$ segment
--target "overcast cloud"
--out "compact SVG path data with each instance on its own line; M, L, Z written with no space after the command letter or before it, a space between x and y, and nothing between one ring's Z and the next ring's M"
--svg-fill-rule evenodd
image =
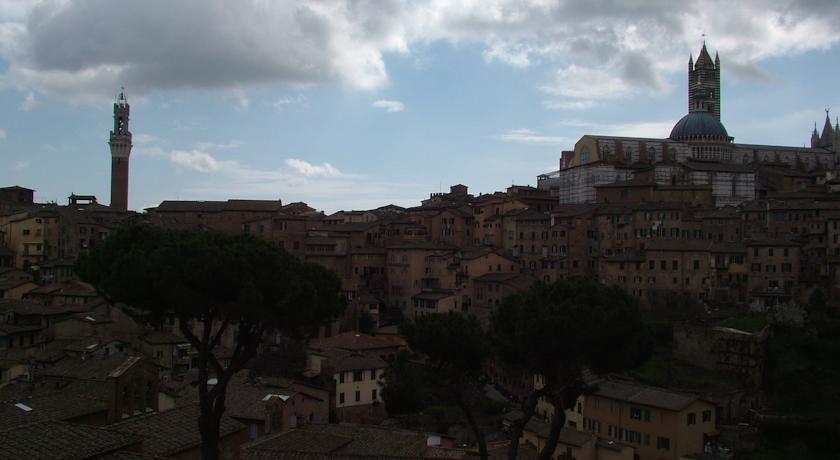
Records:
M810 1L674 2L667 0L628 2L619 0L589 1L511 0L350 1L332 0L298 2L251 0L143 0L52 0L37 2L0 0L0 56L10 63L0 80L22 90L58 94L76 101L107 96L124 83L135 94L190 88L242 91L237 99L240 109L247 109L245 90L256 85L337 83L364 90L375 90L389 83L384 56L390 53L410 53L418 45L438 41L474 43L484 47L484 60L522 68L543 62L555 68L552 79L534 85L573 104L586 105L596 98L616 97L627 92L666 91L665 76L685 68L685 49L693 49L704 30L735 76L752 79L768 79L760 64L763 58L825 48L840 40L840 1Z

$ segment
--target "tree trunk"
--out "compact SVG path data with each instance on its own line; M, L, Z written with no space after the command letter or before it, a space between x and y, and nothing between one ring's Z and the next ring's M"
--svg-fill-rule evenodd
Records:
M554 413L550 430L549 435L543 450L539 453L538 460L550 460L556 448L559 438L560 432L566 422L565 409L562 401L553 401L554 407Z
M475 418L473 412L464 399L462 394L456 397L457 404L464 413L468 423L472 430L479 448L479 453L481 460L486 460L489 458L487 449L486 438Z
M202 460L217 460L219 457L218 447L219 441L219 431L221 412L217 415L213 405L214 400L208 393L201 397L200 405L201 413L199 419L199 429L202 441L201 448Z
M522 420L512 423L510 435L510 443L508 447L508 460L517 460L519 443L524 428L535 412L538 399L544 394L544 389L539 389L531 392L523 402L521 407L523 415Z

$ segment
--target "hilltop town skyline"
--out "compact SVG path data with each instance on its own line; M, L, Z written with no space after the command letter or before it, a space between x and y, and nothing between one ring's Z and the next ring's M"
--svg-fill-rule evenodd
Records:
M731 14L751 20L752 28L729 28L701 7L663 5L657 10L575 11L573 7L531 5L513 19L500 20L509 7L499 1L500 17L470 6L432 6L424 13L406 6L390 11L317 10L331 46L330 52L305 54L308 41L285 45L283 31L271 36L290 55L302 56L300 69L281 58L256 63L250 71L215 72L210 79L202 62L242 64L242 56L264 56L262 44L240 49L220 43L204 54L193 38L154 37L170 54L138 48L133 34L121 40L103 40L102 48L87 54L73 43L94 24L141 13L162 20L166 31L202 20L221 26L228 23L220 12L204 11L190 19L171 19L156 2L145 6L90 4L90 12L72 3L53 9L21 1L0 16L10 35L0 53L3 82L0 97L6 110L0 112L0 181L36 188L38 201L64 202L70 193L92 194L107 203L109 187L108 131L112 122L110 106L122 84L133 107L134 148L128 208L140 211L168 199L216 200L231 198L301 200L327 212L372 208L391 203L407 207L451 184L464 183L476 194L502 190L511 184L534 185L536 176L557 169L559 156L584 134L666 137L674 123L684 115L685 64L706 37L711 52L720 51L724 65L722 119L736 142L803 146L815 121L821 125L825 107L840 111L835 89L840 35L831 26L837 7L784 8L767 4L760 12L747 5ZM264 12L267 17L290 22L307 38L316 34L297 16L280 7ZM572 32L546 22L541 16L577 15L581 26ZM377 26L346 39L342 24L355 27L356 13ZM182 70L163 66L175 58L193 65ZM368 51L371 58L354 61L350 48ZM123 23L134 32L146 24L140 19ZM52 53L63 39L66 55L62 60ZM235 13L250 17L256 13L248 3ZM539 25L538 32L523 31L529 25ZM112 32L104 24L97 37ZM584 30L587 25L603 34Z
M380 0L233 1L0 0L0 184L0 458L404 459L725 460L756 458L835 458L840 431L837 350L840 344L840 56L840 2L582 2L555 0Z

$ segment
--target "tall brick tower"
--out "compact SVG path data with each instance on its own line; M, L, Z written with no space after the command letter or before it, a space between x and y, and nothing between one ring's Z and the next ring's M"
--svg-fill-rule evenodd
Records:
M119 211L126 211L128 206L129 158L132 146L132 136L129 130L129 117L130 107L125 96L123 88L114 105L114 126L110 134L109 144L112 158L111 191L110 208Z
M720 121L721 106L720 95L720 62L717 52L713 61L708 52L704 41L701 51L696 62L690 57L688 68L688 88L689 92L688 96L689 112L697 110L693 103L695 99L695 93L702 88L706 95L706 109L711 113Z

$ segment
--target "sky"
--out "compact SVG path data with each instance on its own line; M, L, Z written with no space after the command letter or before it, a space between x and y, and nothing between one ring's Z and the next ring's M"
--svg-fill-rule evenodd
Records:
M586 133L667 138L674 123L687 112L686 73L689 54L696 58L704 38L711 53L719 52L722 66L722 121L737 142L801 146L809 142L815 121L821 129L827 108L834 107L831 118L840 113L840 3L835 0L740 1L606 0L568 1L540 0L236 0L0 0L0 186L19 185L36 190L36 201L65 203L71 193L96 195L103 204L110 200L110 155L107 142L112 123L112 103L123 86L130 105L133 140L128 207L138 211L166 200L280 199L284 202L302 201L328 212L390 205L414 206L430 194L463 182L474 195L506 189L510 184L535 185L537 175L557 169L560 155Z

